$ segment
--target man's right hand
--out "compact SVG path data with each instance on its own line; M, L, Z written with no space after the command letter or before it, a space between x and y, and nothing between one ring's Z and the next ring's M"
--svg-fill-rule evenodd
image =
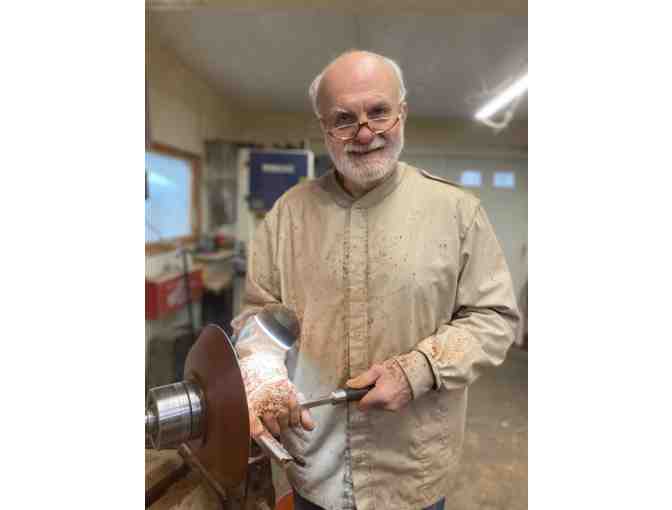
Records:
M315 424L308 410L300 408L299 401L300 396L293 385L287 378L268 383L262 383L253 391L249 393L248 404L250 415L250 425L251 435L256 438L264 432L262 425L276 437L280 437L281 433L290 427L300 427L309 431L315 429Z

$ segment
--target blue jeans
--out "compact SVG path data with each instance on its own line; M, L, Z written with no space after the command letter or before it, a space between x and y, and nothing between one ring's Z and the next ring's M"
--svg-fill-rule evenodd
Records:
M294 510L323 510L322 508L316 505L311 502L306 500L302 497L295 491L293 491L294 505ZM436 503L425 508L424 510L444 510L445 498L443 498Z

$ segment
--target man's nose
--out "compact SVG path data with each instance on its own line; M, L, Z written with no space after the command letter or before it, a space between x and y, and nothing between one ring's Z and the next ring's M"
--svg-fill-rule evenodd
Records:
M364 145L368 145L375 137L375 132L374 134L367 123L361 126L356 136L357 143Z

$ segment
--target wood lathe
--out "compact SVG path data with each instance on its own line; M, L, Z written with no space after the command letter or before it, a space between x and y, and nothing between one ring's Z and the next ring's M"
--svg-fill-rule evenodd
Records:
M292 462L303 463L302 459L293 457L268 431L251 443L247 398L238 360L232 341L222 329L215 325L209 325L203 329L186 358L183 381L150 389L148 393L145 417L146 449L177 449L184 462L179 468L153 482L146 490L146 507L152 506L176 482L185 476L190 470L197 471L205 483L216 493L222 509L243 509L274 508L274 497L270 474L269 457L283 467ZM283 316L263 311L253 317L271 338L289 350L296 339Z

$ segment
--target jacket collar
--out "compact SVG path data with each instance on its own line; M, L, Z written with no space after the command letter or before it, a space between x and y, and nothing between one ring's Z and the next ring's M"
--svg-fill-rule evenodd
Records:
M407 172L407 165L399 160L395 168L385 180L373 189L357 199L351 196L342 186L336 176L337 172L334 167L326 174L320 178L320 185L332 198L337 204L343 207L348 208L352 207L364 209L372 207L378 204L398 187Z

